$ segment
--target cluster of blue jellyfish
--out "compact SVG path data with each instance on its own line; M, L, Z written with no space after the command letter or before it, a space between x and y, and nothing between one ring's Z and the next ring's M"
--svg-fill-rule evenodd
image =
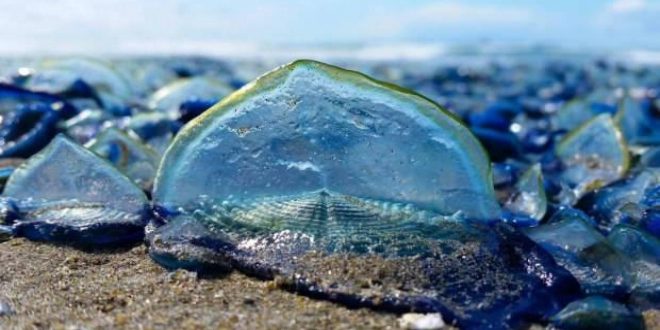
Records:
M548 324L561 329L603 328L643 329L642 311L660 308L660 68L624 65L605 60L558 60L469 65L347 63L369 75L310 60L295 61L253 79L260 67L202 59L147 59L104 61L85 59L60 59L1 63L0 70L0 241L15 236L88 248L146 243L152 259L163 267L213 273L235 270L275 283L283 289L343 304L392 312L441 313L444 321L462 328L515 328L530 324Z

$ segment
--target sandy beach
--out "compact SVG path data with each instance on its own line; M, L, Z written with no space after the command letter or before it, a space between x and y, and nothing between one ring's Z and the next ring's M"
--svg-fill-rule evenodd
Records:
M223 278L197 278L195 273L184 271L168 272L150 260L143 245L129 249L89 253L66 247L31 242L23 239L15 239L0 244L0 301L10 306L15 315L0 317L0 329L273 329L291 328L304 329L393 329L399 326L396 315L379 313L365 309L350 310L336 304L315 300L277 289L273 283L256 280L235 272Z
M10 315L0 316L0 329L306 329L399 329L400 325L398 315L377 312L366 309L350 310L336 304L312 299L280 290L273 282L256 280L235 272L221 278L199 278L195 273L181 270L169 272L157 265L148 257L146 247L142 245L115 251L82 251L69 247L37 243L19 238L0 244L0 304L10 308ZM645 312L647 329L660 329L660 311Z

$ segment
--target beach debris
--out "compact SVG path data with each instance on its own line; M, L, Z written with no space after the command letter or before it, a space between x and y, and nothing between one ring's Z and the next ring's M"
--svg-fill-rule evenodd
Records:
M407 313L402 315L399 319L399 324L401 328L415 330L437 330L445 328L445 324L442 319L442 315L439 313L422 314L414 313Z
M15 314L15 312L12 307L9 303L3 300L0 300L0 317L6 317Z

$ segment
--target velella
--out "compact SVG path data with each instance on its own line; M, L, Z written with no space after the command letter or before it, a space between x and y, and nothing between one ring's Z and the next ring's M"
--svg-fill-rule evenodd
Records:
M645 329L644 321L640 313L632 310L624 305L607 299L601 296L592 296L570 303L566 308L552 318L552 324L560 329L574 330L581 329L620 329L622 330Z
M177 136L169 148L160 168L154 194L155 202L168 208L172 206L194 209L194 204L203 194L219 199L249 199L325 189L353 196L416 204L437 213L450 214L460 211L465 217L485 219L495 217L500 209L495 201L488 161L476 139L456 120L423 97L378 83L356 73L343 71L311 61L301 61L275 70L223 100L220 104L191 122ZM387 155L387 162L376 157L364 157L369 154ZM310 84L318 85L319 91L314 91ZM222 173L222 183L214 174ZM396 189L381 189L386 185Z
M660 294L657 240L660 236L660 150L657 143L660 103L657 68L581 58L577 61L515 59L499 62L386 63L340 62L419 92L448 110L451 116L419 95L345 71L305 61L281 69L230 95L269 66L268 61L219 61L206 58L115 58L105 61L82 59L0 60L0 152L0 185L60 132L77 143L71 157L41 156L75 170L91 161L80 148L94 152L94 168L101 166L121 189L88 202L86 189L60 188L71 195L54 198L45 184L28 197L0 197L0 242L22 236L61 244L114 245L140 241L146 220L145 234L150 257L168 270L186 268L207 277L207 272L237 271L272 282L262 284L269 289L276 287L353 307L366 307L398 313L428 313L460 328L525 328L529 324L560 328L637 326L641 313L657 313ZM135 196L136 205L125 209L114 202L122 195ZM154 193L152 182L163 154L165 158ZM45 178L43 171L31 169L30 181ZM212 285L233 285L235 277L231 276ZM23 244L20 238L2 246L7 249ZM57 175L63 180L77 181L77 175ZM462 118L473 135L452 118ZM155 92L166 101L157 107ZM214 306L198 306L211 315ZM152 205L138 193L154 197Z
M77 143L84 144L95 138L98 134L106 128L114 117L100 109L87 109L82 111L75 116L59 124L60 130Z
M0 157L28 157L35 153L48 144L57 132L56 123L60 115L49 106L37 105L26 108L20 108L16 109L12 112L2 116L2 124L0 124L0 140L2 144L0 147Z
M127 178L111 165L88 150L63 136L59 135L44 149L30 158L12 173L4 189L3 198L15 210L16 216L9 223L14 226L16 235L31 239L85 245L119 244L139 241L143 235L143 228L148 216L148 201L144 193Z
M73 115L78 111L64 100L49 94L29 91L15 86L0 83L0 157L28 157L35 153L48 144L57 132L57 121Z
M64 118L69 118L77 113L77 109L63 99L51 94L24 89L17 86L1 82L0 83L0 113L6 114L20 108L30 108L40 106L46 106L59 113Z
M70 58L66 59L43 61L36 66L33 73L25 80L24 87L36 91L40 91L58 95L72 97L72 102L81 101L85 104L96 104L111 114L120 114L126 111L124 102L133 96L133 91L128 79L111 64L104 61L86 58ZM84 88L83 96L79 91Z
M0 191L3 189L5 184L11 175L19 165L23 163L25 159L19 158L5 158L0 160Z
M644 145L656 145L660 144L660 133L657 127L660 127L660 120L656 116L652 114L651 103L647 100L637 100L627 95L620 103L619 110L616 115L616 119L622 129L623 134L631 144Z
M504 207L511 212L525 215L536 221L535 225L542 219L546 212L547 208L547 201L545 192L540 164L534 164L524 172L516 184L514 192L510 195Z
M565 203L572 203L588 192L622 178L628 169L630 162L627 146L620 131L609 114L600 114L571 131L555 148L555 154L564 166L559 178L572 190L570 196L566 198Z
M645 209L644 215L643 215L641 223L642 227L643 227L655 236L660 238L660 185L658 185L651 189L647 190L641 204Z
M589 104L586 100L581 100L572 100L563 105L552 118L553 127L557 130L571 131L591 119L594 115Z
M150 98L148 104L150 108L156 111L167 113L177 118L185 114L181 112L181 107L185 104L191 102L204 103L202 104L213 105L233 91L232 87L219 80L208 77L196 77L192 78L183 78L170 83L157 90ZM206 110L207 107L201 110Z
M150 191L160 158L157 152L140 141L138 137L130 131L125 133L115 127L111 127L101 133L92 141L90 141L86 147L110 162L136 184L146 191Z
M12 227L4 225L0 225L0 242L3 242L8 240L11 239L14 233Z
M630 299L634 304L643 308L652 308L660 303L660 240L642 229L629 225L620 224L614 227L607 238L608 242L620 251L630 259L632 264L634 280Z
M143 141L160 154L158 155L162 155L171 142L174 136L181 126L178 122L172 120L167 114L159 112L143 112L133 116L119 125L122 128L130 130L136 133L140 138Z
M583 220L579 214L568 214L561 215L560 220L527 229L526 234L550 253L559 264L571 272L580 283L583 293L601 295L622 299L630 292L633 281L632 268L628 258L609 243L606 238L587 222Z
M647 168L631 175L627 178L613 183L608 186L597 190L585 196L577 205L584 209L597 221L599 229L604 232L608 232L616 225L622 223L627 223L642 227L646 226L644 218L647 213L652 212L652 208L644 197L660 184L660 172L654 169Z
M58 60L49 60L39 63L25 85L32 90L43 91L56 94L65 90L78 79L82 80L94 87L97 91L109 93L122 97L128 97L131 92L130 84L126 78L110 64L102 60L87 58L69 58Z
M369 307L393 311L441 312L446 321L467 328L503 328L522 324L530 320L546 320L579 294L579 284L544 251L520 232L502 223L490 223L501 214L494 195L489 160L477 140L458 120L424 97L351 71L304 59L287 65L256 79L183 127L166 152L158 170L153 195L158 220L151 224L147 236L151 258L165 267L210 271L235 269L262 279L274 280L281 288L355 307Z

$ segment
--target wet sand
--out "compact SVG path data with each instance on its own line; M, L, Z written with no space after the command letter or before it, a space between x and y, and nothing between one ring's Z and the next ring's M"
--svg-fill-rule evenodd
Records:
M0 303L10 307L14 315L0 316L0 329L399 329L398 316L364 309L350 310L339 305L312 299L277 289L274 282L259 281L235 272L221 278L198 278L195 273L184 271L168 272L151 261L144 246L114 251L85 252L73 248L32 242L19 238L0 244ZM645 312L647 329L660 329L660 310Z

